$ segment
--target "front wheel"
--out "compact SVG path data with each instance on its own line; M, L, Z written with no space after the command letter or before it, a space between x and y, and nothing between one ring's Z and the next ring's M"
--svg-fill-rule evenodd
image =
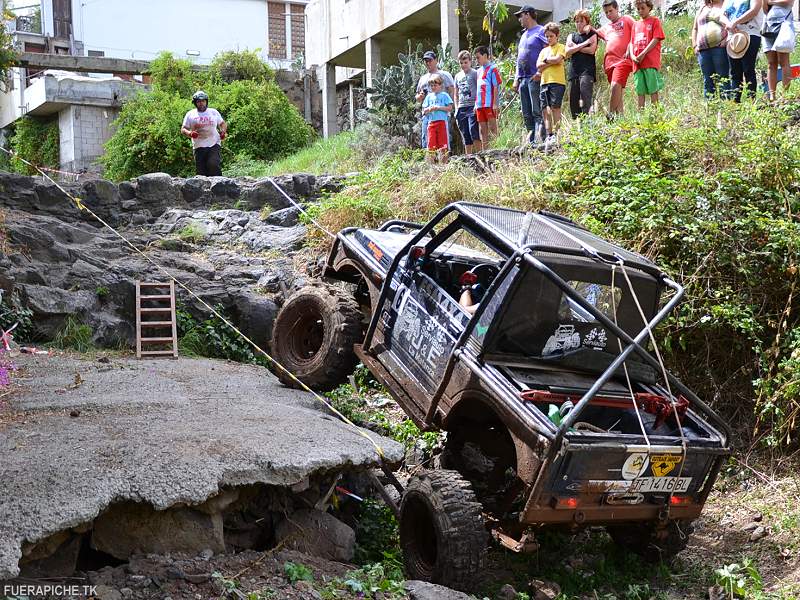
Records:
M462 590L469 590L478 579L484 566L488 541L488 535L485 529L481 505L476 499L469 482L455 471L439 470L424 472L411 480L403 496L400 511L400 539L408 579L418 579Z
M271 346L275 360L288 370L294 378L278 367L273 370L282 383L291 387L300 387L297 380L314 390L327 391L345 382L356 366L358 360L352 346L360 341L362 334L362 315L356 300L335 287L325 284L303 287L287 300L277 315L274 325Z
M687 546L689 537L693 532L694 528L691 521L670 521L665 527L659 528L653 523L622 524L605 527L611 538L617 545L641 556L648 562L670 561Z

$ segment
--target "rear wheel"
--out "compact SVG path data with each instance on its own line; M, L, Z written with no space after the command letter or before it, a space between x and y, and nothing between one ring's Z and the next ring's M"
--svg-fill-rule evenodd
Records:
M692 521L671 521L664 527L659 529L655 523L632 523L608 526L606 528L613 541L618 545L639 555L649 562L670 561L687 546L689 538L694 529Z
M279 312L275 321L271 346L275 359L301 382L311 388L324 391L332 389L345 381L358 362L352 346L359 342L362 335L362 315L356 300L331 285L320 284L302 288L288 299ZM291 387L300 387L296 380L277 367L273 370L282 383Z
M406 571L410 579L417 579L447 586L455 589L468 590L477 581L484 566L488 539L484 524L481 505L477 501L469 483L455 471L440 470L424 472L413 478L406 489L401 503L400 526L400 537Z

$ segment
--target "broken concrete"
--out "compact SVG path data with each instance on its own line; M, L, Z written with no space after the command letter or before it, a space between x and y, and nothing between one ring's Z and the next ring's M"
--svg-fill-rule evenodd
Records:
M312 395L283 387L262 367L202 359L180 359L176 361L113 359L109 364L71 358L21 356L17 360L25 375L17 381L28 389L13 399L13 408L19 412L15 421L0 431L0 478L4 488L0 503L0 581L17 575L23 551L56 534L78 527L80 532L110 506L126 502L149 504L156 512L179 506L214 519L204 511L224 510L233 504L227 495L215 500L217 507L199 506L225 489L258 483L293 488L295 493L319 493L314 487L314 475L367 468L379 464L377 448L361 434L365 433L380 446L391 463L402 459L402 446L370 432L357 431L322 410ZM105 530L102 516L96 523L98 543L104 547L113 530ZM62 540L52 540L55 548L71 539L71 534ZM75 373L83 383L75 387Z

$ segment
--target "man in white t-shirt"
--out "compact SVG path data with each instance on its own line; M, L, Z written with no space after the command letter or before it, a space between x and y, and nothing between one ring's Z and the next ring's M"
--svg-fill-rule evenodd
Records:
M197 174L208 176L221 176L221 141L227 136L227 124L217 110L208 107L209 96L201 90L193 94L192 101L196 108L187 112L183 121L181 133L192 139Z

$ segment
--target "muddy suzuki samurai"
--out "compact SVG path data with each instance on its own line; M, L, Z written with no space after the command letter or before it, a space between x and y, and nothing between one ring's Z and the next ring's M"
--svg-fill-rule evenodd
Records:
M324 283L304 288L286 300L274 324L273 349L276 359L312 388L326 390L344 381L360 359L420 428L447 432L438 467L415 475L406 486L400 505L400 537L408 576L465 590L480 574L490 536L515 552L536 550L535 532L544 527L605 526L613 541L652 560L668 559L683 549L729 450L730 428L702 401L664 368L651 331L678 305L684 290L647 258L611 244L561 216L467 203L449 204L426 225L391 220L376 230L349 227L338 234L325 267L325 278L352 283L353 294ZM459 302L468 289L474 306Z

